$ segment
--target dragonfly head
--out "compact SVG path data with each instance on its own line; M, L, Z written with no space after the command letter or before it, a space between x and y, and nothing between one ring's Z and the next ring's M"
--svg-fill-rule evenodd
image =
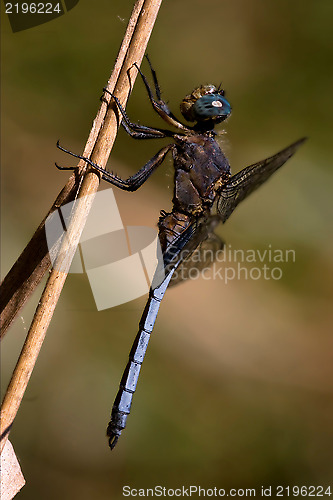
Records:
M216 124L221 122L229 116L231 112L231 106L224 96L224 90L211 84L207 85L201 86L192 91L192 93L184 98L180 106L181 113L187 121L197 121L198 123L207 121L211 121L213 126Z

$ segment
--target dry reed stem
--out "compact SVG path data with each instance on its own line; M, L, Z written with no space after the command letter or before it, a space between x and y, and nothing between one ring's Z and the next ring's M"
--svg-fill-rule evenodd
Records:
M92 203L93 197L99 187L99 174L90 169L85 175L79 193L79 197L75 204L71 221L65 238L59 251L60 259L64 259L61 263L57 262L51 272L43 292L21 353L14 371L3 402L1 416L1 451L4 445L21 402L37 358L67 275L68 270ZM119 53L114 70L108 83L108 89L114 92L122 103L126 102L135 78L136 74L131 75L131 83L128 77L128 72L135 62L141 63L162 0L138 0L135 5L124 40ZM117 117L112 107L102 103L101 107L94 122L84 153L85 155L94 146L91 159L101 166L105 166L112 148L117 132ZM103 124L99 127L101 116ZM82 161L78 164L82 168Z
M3 337L13 321L34 291L51 265L45 232L45 222L48 216L61 206L73 201L80 185L82 170L86 165L81 159L78 164L79 170L72 174L63 189L59 194L27 245L4 279L1 285L0 304L0 321L1 327L0 336ZM127 53L132 53L133 49L129 50L129 46L133 47L133 36L140 13L144 6L148 12L156 8L149 5L150 1L138 0L135 4L116 60L112 74L108 82L108 90L114 90ZM102 126L107 113L107 104L103 101L93 123L83 154L85 157L90 157L95 145ZM142 36L137 41L142 44L141 48L145 48L149 37L148 31L142 30ZM137 62L141 62L141 58L138 53ZM134 50L133 58L137 57ZM112 137L115 138L116 129ZM128 89L128 79L126 88ZM110 146L114 141L110 141ZM157 5L161 4L158 0Z

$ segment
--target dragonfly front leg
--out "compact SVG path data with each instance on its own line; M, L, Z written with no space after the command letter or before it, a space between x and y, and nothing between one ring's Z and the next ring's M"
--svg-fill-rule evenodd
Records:
M169 130L146 126L139 124L131 122L125 110L121 104L118 98L107 89L105 87L103 90L107 93L113 97L121 114L123 119L122 124L127 133L133 138L138 139L153 139L158 138L173 137L174 133Z
M74 157L81 159L102 173L102 179L123 190L130 191L135 191L146 181L153 172L163 161L167 153L174 148L173 143L164 147L145 164L137 173L125 180L122 179L118 176L106 170L93 162L88 158L74 153L60 146L59 142L58 140L57 147L61 150L69 154ZM61 170L73 170L78 167L61 167L56 163L57 168Z
M146 77L136 63L134 64L138 71L142 79L147 91L149 98L154 110L161 116L161 118L169 124L179 129L188 131L189 129L176 118L170 110L168 106L164 100L162 100L161 95L160 87L158 82L156 73L147 55L146 54L146 58L149 64L152 73L154 84L157 101L154 97L153 93L148 82Z

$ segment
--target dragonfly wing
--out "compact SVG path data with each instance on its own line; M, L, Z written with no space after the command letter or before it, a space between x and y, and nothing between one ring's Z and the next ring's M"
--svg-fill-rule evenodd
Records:
M260 186L291 157L307 138L303 138L288 147L273 156L245 168L231 177L226 186L222 189L217 205L219 215L224 223L230 216L239 203Z
M210 233L207 238L200 242L194 250L187 255L181 262L175 271L169 283L169 287L174 286L189 279L196 279L201 271L207 268L209 268L216 259L217 253L223 249L224 243L215 233Z
M172 286L191 277L189 269L195 267L199 270L209 266L215 260L215 256L218 251L223 248L223 242L214 234L214 230L221 221L218 215L206 215L199 218L194 218L191 223L170 242L163 254L163 266L160 262L152 282L152 288L155 289L173 269L175 270L169 285Z

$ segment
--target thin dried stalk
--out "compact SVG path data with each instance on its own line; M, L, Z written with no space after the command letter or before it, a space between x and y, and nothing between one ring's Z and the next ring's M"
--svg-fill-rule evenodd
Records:
M0 304L1 316L0 314L1 331L0 335L3 337L13 321L42 279L46 271L50 268L51 264L46 238L45 229L45 222L48 216L61 206L73 201L78 190L79 186L79 175L73 173L64 187L57 197L47 214L38 227L30 241L25 248L4 279L1 285Z
M63 261L55 264L44 289L24 345L5 396L2 407L1 418L1 451L5 443L22 399L45 336L46 331L51 319L65 281L70 264L78 243L87 217L92 204L93 196L99 187L99 174L90 169L85 175L80 189L66 237L60 248L59 254ZM141 63L162 0L138 0L135 5L125 37L127 41L122 44L116 63L115 69L108 83L108 89L115 93L122 103L126 103L136 74L132 74L130 83L128 76L128 72L135 62ZM117 132L117 117L113 108L103 103L94 122L84 153L86 155L93 148L91 159L101 166L105 166L112 148ZM78 166L82 168L82 161Z
M45 273L51 266L51 262L45 234L45 222L48 216L61 206L73 201L78 190L81 176L85 163L81 160L78 164L78 171L72 174L67 183L59 194L29 242L2 282L0 298L0 319L1 327L0 336L3 337L14 319L30 297L42 279ZM141 52L146 48L150 33L141 29L141 36L136 27L143 6L149 11L159 7L160 1L154 2L149 2L142 0L138 0L135 4L117 57L113 71L108 83L108 90L114 90L127 54L128 52L139 63L142 58ZM98 137L107 114L107 104L103 101L93 123L83 155L90 158ZM111 136L113 140L109 141L109 149L111 149L117 128ZM128 78L125 82L125 94L129 89ZM133 50L133 43L138 43L137 48ZM157 3L157 7L149 5ZM107 133L107 129L104 134L104 140ZM133 39L135 31L135 41Z

